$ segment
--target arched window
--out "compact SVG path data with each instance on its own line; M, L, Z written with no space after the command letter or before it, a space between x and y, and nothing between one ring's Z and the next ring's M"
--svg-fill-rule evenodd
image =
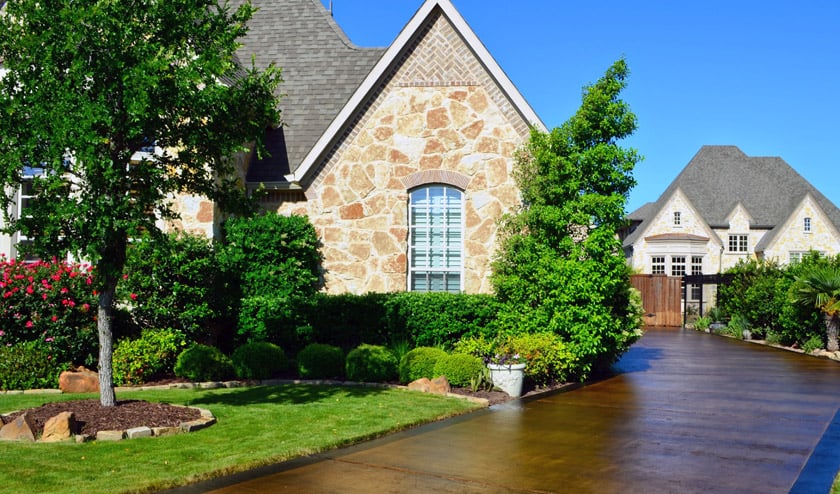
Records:
M440 184L433 184L416 188L409 193L409 217L408 290L413 291L443 291L456 293L463 291L463 255L464 231L463 192L453 187Z

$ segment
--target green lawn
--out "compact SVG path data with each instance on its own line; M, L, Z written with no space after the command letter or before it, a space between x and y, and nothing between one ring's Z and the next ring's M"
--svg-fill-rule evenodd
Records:
M168 437L135 439L116 442L62 443L2 443L3 460L0 465L0 491L22 493L62 492L86 494L158 490L244 470L354 443L420 424L471 411L480 406L465 400L387 388L304 385L283 385L246 388L204 390L168 390L118 393L117 399L138 399L196 406L210 410L218 420L217 424L200 431ZM96 395L46 395L0 395L0 411L5 412L39 406L48 401L88 398Z

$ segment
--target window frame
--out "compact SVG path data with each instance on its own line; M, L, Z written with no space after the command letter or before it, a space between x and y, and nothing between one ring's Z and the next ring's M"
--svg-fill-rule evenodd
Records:
M812 228L812 221L811 217L805 217L803 221L803 232L808 234L812 233L813 229Z
M407 292L437 292L464 293L464 272L466 227L465 192L457 187L442 183L433 183L418 186L408 191L408 218L407 267ZM418 248L426 248L425 265L417 266L417 252ZM415 224L421 210L429 220L426 225ZM434 205L434 189L441 190L442 204ZM457 223L449 223L447 216L456 209L459 217ZM418 244L420 229L425 230L426 244ZM418 204L415 200L417 193L424 193L426 202ZM440 276L441 289L434 289L434 276ZM441 214L441 225L432 224L435 213ZM442 244L438 246L432 245L434 238L441 234ZM448 202L455 192L457 205L452 207ZM425 289L416 287L421 277L425 278ZM457 289L452 288L452 276L457 276ZM433 266L435 256L439 256L441 266ZM449 237L454 229L457 233L456 237ZM440 234L434 234L434 229L442 229ZM457 266L450 266L453 260L457 261Z
M666 256L662 255L663 256L651 256L651 274L659 274L663 275L666 274Z
M686 255L678 255L676 256L671 256L671 276L679 276L681 277L686 275Z
M749 234L729 234L728 237L727 248L727 252L732 253L744 254L749 252ZM736 247L733 250L733 244Z
M681 211L674 211L673 216L673 225L677 227L678 227L682 226L682 222Z

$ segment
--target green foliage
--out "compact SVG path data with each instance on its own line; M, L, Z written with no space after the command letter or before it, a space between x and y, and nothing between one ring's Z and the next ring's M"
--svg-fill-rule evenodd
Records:
M346 376L348 380L360 382L387 382L396 379L398 375L398 362L396 357L390 350L383 346L363 344L348 353L346 359Z
M828 351L834 352L838 351L838 326L840 326L840 265L815 265L807 268L802 271L791 288L790 292L794 303L804 306L808 306L818 309L824 315L826 347Z
M336 346L324 344L312 343L303 348L297 356L297 360L298 372L301 378L308 379L330 379L342 377L345 371L345 355L342 349Z
M629 276L617 232L624 224L624 209L629 192L635 183L631 173L640 156L634 150L621 148L617 141L631 135L636 127L636 117L619 95L626 84L628 70L624 60L618 60L599 81L585 89L581 106L577 113L561 126L546 134L534 128L529 142L517 156L515 175L526 206L517 213L503 218L501 245L493 265L493 285L500 300L506 303L502 326L516 332L554 332L570 345L579 356L577 374L584 378L593 369L610 364L638 338L641 321L638 300L633 297Z
M307 326L311 329L311 338L315 341L336 345L347 351L363 343L385 345L407 339L400 337L390 338L385 325L385 301L395 294L367 293L362 295L317 293L309 298L299 309L306 321Z
M239 341L270 341L287 348L295 348L297 341L296 328L305 324L298 314L297 307L305 300L315 294L321 285L319 241L315 229L305 216L282 216L275 213L266 213L255 217L245 218L232 218L224 224L225 240L219 251L218 258L227 280L226 290L235 295L234 300L241 299L237 329Z
M97 360L97 344L95 328L96 300L92 287L94 279L90 266L63 262L55 260L30 263L7 261L0 256L0 293L2 300L0 311L0 345L32 341L53 342L52 356L58 361L95 368Z
M392 338L398 338L403 335L416 346L440 346L451 348L454 343L464 337L495 334L495 324L500 308L495 298L489 295L471 294L458 294L434 292L424 293L406 292L391 295L385 301L385 314L388 330Z
M694 323L694 329L698 331L706 331L710 327L712 320L707 316L702 316L697 319Z
M768 331L765 336L765 340L767 344L772 345L783 345L783 341L780 334L772 331Z
M190 340L204 342L211 338L208 329L214 320L220 317L223 311L223 301L219 298L223 291L219 287L220 275L212 243L204 237L182 233L172 233L153 237L147 234L131 243L128 249L124 278L119 286L118 297L131 308L131 313L139 326L149 328L171 328L181 330Z
M119 385L128 384L141 384L150 380L173 372L178 357L187 345L187 341L182 331L171 329L165 329L159 330L145 329L138 339L126 338L119 341L115 346L113 357L113 378L115 383Z
M178 357L174 370L176 376L185 378L195 382L218 381L233 377L235 373L233 362L216 347L200 344L196 344L182 352Z
M817 334L813 335L807 340L802 344L802 349L807 355L817 350L824 348L823 340L821 336Z
M275 376L279 372L286 370L289 364L286 355L282 348L274 344L266 342L252 342L238 347L233 353L231 357L237 376L244 379L268 379Z
M570 378L575 370L576 356L560 336L554 333L542 332L516 335L509 339L501 350L520 355L526 360L525 376L538 385L542 385L554 382L563 382Z
M19 0L5 3L4 15L0 15L0 59L7 71L0 82L0 205L5 233L19 232L33 240L32 251L46 257L72 254L95 265L101 317L97 318L104 355L112 354L111 324L117 285L121 279L129 239L144 231L157 232L159 222L179 219L179 208L171 196L186 193L206 197L223 211L242 213L253 211L256 202L248 198L236 172L234 154L249 151L248 143L255 143L257 153L264 151L265 128L280 121L275 91L281 75L273 66L264 71L241 67L234 55L255 9L247 2L235 8L209 1L146 2L141 9L133 2L95 2ZM33 169L38 170L25 214L15 214L18 187ZM101 404L111 406L116 402L113 386L101 386ZM99 362L101 377L111 376L111 360Z
M47 388L58 388L58 375L63 371L69 367L54 357L56 348L51 344L47 344L37 341L26 341L15 344L0 345L0 390L23 390Z
M465 387L470 386L475 380L477 376L483 372L486 367L480 358L471 355L455 353L442 356L435 365L434 372L434 376L446 376L450 384L457 387Z
M400 361L399 366L399 378L401 383L409 383L422 378L432 379L437 376L434 373L437 362L443 357L447 355L445 351L439 348L431 347L418 347L406 353Z

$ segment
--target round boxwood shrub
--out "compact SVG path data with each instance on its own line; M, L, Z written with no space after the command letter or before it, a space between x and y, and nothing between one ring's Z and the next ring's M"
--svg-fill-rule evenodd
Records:
M345 367L345 356L341 348L331 345L314 343L308 345L300 351L297 357L298 372L301 378L308 379L328 379L341 377L344 373Z
M181 353L178 358L174 370L176 376L199 382L204 381L217 381L232 377L235 373L232 361L217 348L208 345L196 344Z
M185 336L181 331L169 329L161 330L144 330L138 339L124 338L116 344L113 353L113 375L114 383L118 385L129 384L141 384L149 380L172 372L178 356L187 344Z
M405 383L409 383L422 378L427 378L432 379L438 376L434 376L435 366L440 359L448 354L440 348L430 347L418 347L406 353L401 360L399 366L399 377L401 382Z
M252 342L238 347L233 353L231 357L237 376L244 379L267 379L272 377L279 372L287 369L288 365L288 361L284 351L280 346L267 342Z
M346 375L348 380L366 382L384 382L396 379L398 375L397 368L397 360L395 355L385 347L377 345L362 344L348 353L346 360Z
M441 357L437 362L434 368L434 375L439 376L444 375L452 386L461 387L470 386L472 379L484 372L485 365L480 358L466 354L454 353Z

